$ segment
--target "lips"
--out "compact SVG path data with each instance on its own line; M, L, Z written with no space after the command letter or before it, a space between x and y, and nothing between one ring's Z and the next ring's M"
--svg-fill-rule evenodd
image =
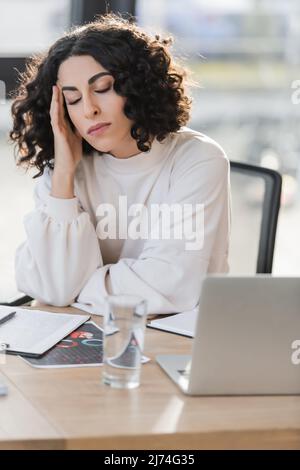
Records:
M111 124L109 123L100 123L98 124L97 124L89 128L87 133L89 134L93 134L97 132L98 131L100 131L100 129L108 127Z

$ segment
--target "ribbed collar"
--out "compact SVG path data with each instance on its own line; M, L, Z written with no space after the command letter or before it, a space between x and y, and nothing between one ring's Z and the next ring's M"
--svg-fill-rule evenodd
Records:
M168 146L170 135L168 135L161 144L156 137L152 143L151 149L147 152L142 152L128 158L117 158L109 154L104 154L100 157L97 157L102 159L106 166L115 172L124 173L137 173L145 171L157 165L164 157Z

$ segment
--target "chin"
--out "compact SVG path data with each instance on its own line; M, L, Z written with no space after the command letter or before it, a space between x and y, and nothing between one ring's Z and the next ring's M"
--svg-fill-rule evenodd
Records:
M87 141L90 146L97 151L104 153L109 153L111 149L111 144L103 142L98 142L100 143L93 141L94 142L89 142Z
M110 153L111 151L111 147L107 146L103 146L104 145L100 146L94 146L95 150L96 150L103 153Z

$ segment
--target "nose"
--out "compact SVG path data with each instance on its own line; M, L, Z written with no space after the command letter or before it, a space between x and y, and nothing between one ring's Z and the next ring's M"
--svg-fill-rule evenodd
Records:
M86 96L83 101L83 106L84 116L88 119L92 118L96 115L100 114L100 110L98 105L97 104L93 99L91 96Z

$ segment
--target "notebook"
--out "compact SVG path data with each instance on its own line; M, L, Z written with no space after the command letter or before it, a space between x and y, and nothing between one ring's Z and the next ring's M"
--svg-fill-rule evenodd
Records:
M89 315L77 315L58 313L4 306L0 306L0 318L12 311L16 311L15 316L11 319L0 325L0 343L6 343L7 347L7 353L33 356L38 356L44 353L81 325L91 318Z
M194 337L195 333L196 326L196 322L199 306L198 306L191 310L176 314L163 318L159 318L148 322L147 326L153 328L190 337Z

